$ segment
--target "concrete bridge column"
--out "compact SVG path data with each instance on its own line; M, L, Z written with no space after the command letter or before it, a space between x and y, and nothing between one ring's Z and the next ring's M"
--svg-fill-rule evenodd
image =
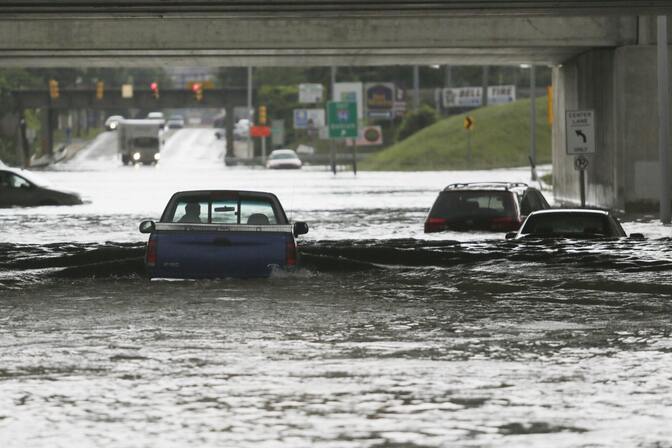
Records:
M553 69L554 92L553 157L553 176L555 197L559 202L575 204L579 203L579 172L573 168L573 156L566 155L565 114L566 110L589 109L595 110L596 139L596 153L589 156L590 165L586 173L587 181L586 201L588 205L632 211L657 211L659 204L660 168L658 150L658 111L656 45L635 45L609 49L597 49L586 52Z

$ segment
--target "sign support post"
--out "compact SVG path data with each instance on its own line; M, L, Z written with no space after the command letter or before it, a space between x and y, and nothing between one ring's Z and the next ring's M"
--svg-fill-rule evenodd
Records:
M353 150L352 154L353 160L352 158L353 173L356 177L357 173L357 143L356 138L353 142Z
M585 169L581 169L579 178L580 180L580 192L581 208L585 208L585 195L586 191L585 184Z
M471 133L474 126L474 119L470 116L466 116L464 119L464 128L467 133L467 167L470 167L472 162L472 156Z
M356 102L342 102L332 101L327 103L328 131L328 135L332 142L332 170L336 175L336 162L333 151L335 139L346 139L351 138L356 140L358 136L358 110Z
M580 193L581 207L584 208L586 200L586 184L585 171L588 167L589 161L585 154L595 154L595 135L594 110L575 110L573 111L566 111L566 150L568 155L575 155L574 164L575 169L579 171Z

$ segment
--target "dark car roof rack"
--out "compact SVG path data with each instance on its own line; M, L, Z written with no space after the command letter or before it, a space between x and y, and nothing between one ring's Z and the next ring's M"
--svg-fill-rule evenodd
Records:
M525 183L519 182L470 182L466 183L454 183L449 185L444 188L444 191L463 189L501 189L508 190L512 188L524 187L526 188L529 186Z

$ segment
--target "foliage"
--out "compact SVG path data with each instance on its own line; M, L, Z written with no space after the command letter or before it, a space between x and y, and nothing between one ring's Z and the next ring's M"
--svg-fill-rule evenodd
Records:
M436 123L438 119L438 115L434 109L427 105L423 104L417 111L413 111L406 114L398 130L396 140L401 141L421 130Z
M293 119L293 110L302 106L298 102L298 85L262 85L259 89L259 98L263 98L263 102L267 109L268 126L271 119L281 119L285 121L286 139L291 142L294 138Z
M505 167L528 166L530 128L529 123L530 100L526 99L509 104L486 107L471 111L469 115L474 118L475 125L472 131L466 131L463 126L465 114L453 116L442 120L385 150L381 151L362 163L362 169L377 170L429 170L486 169ZM536 134L537 138L537 164L551 163L551 132L546 117L546 97L537 98ZM469 144L471 148L471 164L467 161Z

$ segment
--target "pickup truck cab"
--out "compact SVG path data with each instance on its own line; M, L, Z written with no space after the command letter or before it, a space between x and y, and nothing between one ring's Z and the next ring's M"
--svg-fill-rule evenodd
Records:
M302 221L290 224L277 197L272 193L248 191L216 190L176 192L168 203L159 222L143 221L140 225L140 232L150 234L146 250L145 262L150 278L214 278L237 277L268 277L275 268L288 269L297 266L297 255L295 237L308 232L308 225Z

